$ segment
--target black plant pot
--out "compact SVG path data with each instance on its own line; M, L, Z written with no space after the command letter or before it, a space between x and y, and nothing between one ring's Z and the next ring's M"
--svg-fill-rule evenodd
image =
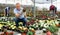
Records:
M36 30L38 30L38 26L37 28L33 28Z
M40 27L39 30L42 30L43 28L44 27Z
M44 30L43 29L43 33L46 33L48 31Z

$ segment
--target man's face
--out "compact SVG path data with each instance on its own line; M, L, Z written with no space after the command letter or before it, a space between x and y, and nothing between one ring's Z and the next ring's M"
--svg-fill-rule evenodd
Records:
M19 11L20 9L20 4L18 3L17 2L16 7Z

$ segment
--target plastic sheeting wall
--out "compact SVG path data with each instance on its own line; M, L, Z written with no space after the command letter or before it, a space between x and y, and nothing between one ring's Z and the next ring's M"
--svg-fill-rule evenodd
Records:
M16 4L18 2L22 5L32 5L34 3L30 0L0 0L0 3L3 4Z

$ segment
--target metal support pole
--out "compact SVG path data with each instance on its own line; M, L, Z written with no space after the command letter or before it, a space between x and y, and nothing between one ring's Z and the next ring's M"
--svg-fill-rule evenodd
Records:
M54 0L51 0L51 6L53 1Z
M34 17L36 17L35 10L36 6L35 8L35 0L34 1Z

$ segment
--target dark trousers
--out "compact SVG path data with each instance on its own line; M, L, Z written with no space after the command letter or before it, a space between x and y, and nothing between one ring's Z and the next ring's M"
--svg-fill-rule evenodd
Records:
M23 22L23 26L27 25L26 24L26 18L21 18L23 19L18 18L15 18L14 20L16 24L16 28L17 27L19 26L19 22Z

